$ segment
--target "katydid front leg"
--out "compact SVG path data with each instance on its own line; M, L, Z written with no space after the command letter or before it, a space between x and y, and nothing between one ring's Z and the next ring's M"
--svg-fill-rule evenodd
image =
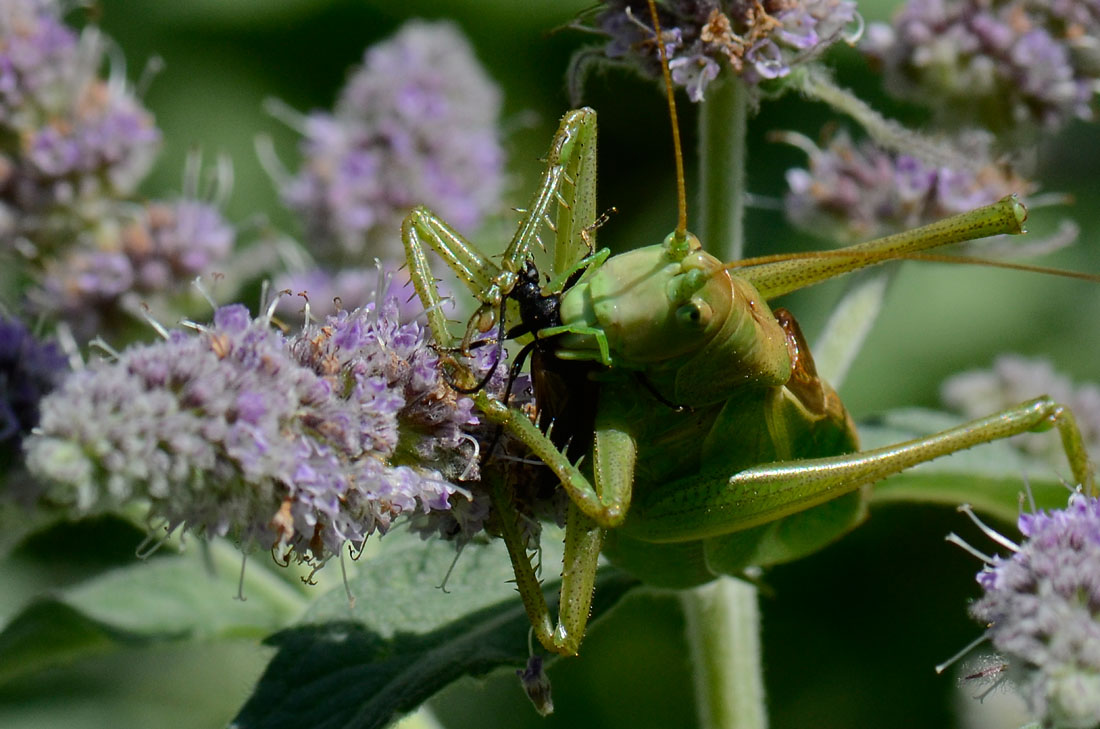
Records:
M675 542L717 537L713 546L708 543L708 558L721 552L721 536L748 529L812 508L917 465L967 448L1019 434L1057 427L1074 480L1089 494L1097 493L1093 466L1090 462L1071 410L1045 396L1015 407L933 435L882 448L823 458L780 461L747 468L733 474L720 474L705 466L698 475L655 486L646 493L636 495L630 521L623 528L633 538L653 542Z
M558 607L558 621L555 625L538 577L532 565L527 543L520 528L520 516L511 500L515 492L498 482L492 488L492 503L499 520L498 528L507 547L519 591L535 635L546 650L566 656L576 655L584 634L590 611L599 556L602 545L603 530L571 502L566 513L565 542Z
M593 469L595 485L520 411L507 407L483 393L478 393L474 400L490 420L501 425L530 448L553 472L570 496L566 521L565 549L558 609L558 620L555 624L528 554L528 546L519 526L520 517L512 502L513 491L494 483L492 494L494 511L499 515L501 535L506 544L516 577L517 585L536 636L547 651L574 656L583 637L589 614L604 527L613 527L621 523L630 504L636 454L635 441L620 425L614 403L600 410L595 424Z
M543 246L539 233L545 226L555 234L555 271L567 277L579 269L600 265L610 253L592 251L595 214L596 113L589 108L569 111L562 119L548 152L543 176L515 233L497 265L449 225L426 208L416 207L402 223L402 236L411 278L429 317L429 325L436 342L443 346L454 345L443 314L438 311L439 297L427 257L428 249L435 252L478 299L481 305L468 322L460 347L466 351L478 332L487 332L496 324L501 305L517 282L517 275L530 256L533 245ZM564 285L564 277L554 279Z

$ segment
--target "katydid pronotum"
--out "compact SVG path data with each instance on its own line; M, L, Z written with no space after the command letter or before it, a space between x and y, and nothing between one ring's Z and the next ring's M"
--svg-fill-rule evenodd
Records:
M1071 411L1046 396L934 435L871 451L860 451L854 424L833 389L818 376L796 321L786 310L768 308L771 298L860 268L940 246L1003 233L1021 233L1026 211L1015 197L908 232L822 254L751 265L725 264L704 251L683 221L663 242L614 256L595 247L596 114L585 107L565 114L551 145L539 186L498 264L424 207L407 216L402 229L410 274L441 353L467 351L474 337L495 327L526 337L537 358L532 365L542 429L527 414L477 387L477 378L450 359L456 385L471 389L479 412L523 443L552 473L569 495L558 619L554 620L533 567L508 484L492 485L493 506L533 631L547 651L576 655L587 624L599 554L651 583L676 586L699 584L722 574L739 575L752 564L782 561L812 552L851 529L865 517L868 486L890 475L954 452L1024 432L1057 428L1075 482L1095 493L1093 470ZM480 304L460 338L449 331L426 254L433 250L472 292ZM531 256L544 228L554 235L553 275L539 293L541 315L533 319L516 292L535 275ZM566 403L540 384L540 374L585 392ZM553 421L554 438L543 431Z

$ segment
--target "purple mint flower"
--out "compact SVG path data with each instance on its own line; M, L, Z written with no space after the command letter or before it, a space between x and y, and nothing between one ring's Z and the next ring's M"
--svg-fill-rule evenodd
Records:
M718 76L720 69L727 66L752 85L787 76L793 65L807 60L844 36L846 27L856 20L856 3L849 0L807 0L793 4L782 0L766 0L756 3L727 0L677 0L659 4L658 9L663 39L667 50L674 83L685 88L692 101L703 101L707 85ZM607 38L604 46L583 50L573 63L574 73L582 73L593 62L607 61L630 65L648 77L659 78L660 61L647 3L643 0L603 0L604 9L593 16L593 29ZM573 79L572 88L580 88L579 79Z
M852 242L916 227L953 214L991 203L1011 193L1027 193L1032 187L1005 167L991 163L962 170L931 166L909 155L889 153L866 140L856 144L845 132L833 136L823 149L801 135L786 135L786 140L805 150L809 156L809 169L796 168L787 172L789 191L784 200L787 217L798 228L839 241ZM989 138L974 136L959 141L968 151L959 155L966 160L988 159Z
M401 256L400 223L411 207L424 203L461 231L469 233L500 205L503 157L498 130L500 93L477 62L472 50L457 28L447 23L410 22L392 38L367 50L362 67L350 78L337 103L335 113L313 112L303 120L302 169L280 186L284 201L303 216L315 252L328 263L343 263L349 256L361 261L364 251L386 257Z
M984 595L970 606L970 614L986 628L986 636L1007 661L1006 677L1019 689L1042 725L1085 729L1100 724L1100 625L1096 617L1100 610L1100 499L1078 493L1071 496L1066 509L1020 515L1017 526L1025 539L1018 545L996 534L997 541L1014 551L1009 557L994 557L976 577Z
M214 204L192 199L182 199L172 202L155 202L147 205L143 215L124 229L121 236L123 248L135 269L135 289L143 293L158 293L185 285L196 276L211 273L213 268L227 259L234 245L236 233Z
M671 77L674 83L684 87L692 101L698 102L703 100L706 86L717 77L720 68L717 62L702 54L692 57L680 56L670 61L669 65Z
M101 174L112 183L113 189L123 194L129 194L147 171L160 138L159 131L153 126L152 117L132 96L102 80L96 80L81 90L73 102L71 116L62 123L52 122L32 132L24 149L29 166L28 173L38 179L62 178L78 175Z
M987 414L992 410L1008 408L1041 394L1045 394L1069 407L1073 412L1087 449L1093 461L1100 462L1100 385L1093 383L1075 383L1054 369L1050 362L1040 359L1031 359L1015 354L998 356L990 370L977 370L957 374L945 381L941 389L941 398L947 406L969 418L976 418ZM1024 434L1010 440L1014 445L1028 452L1047 457L1054 463L1063 464L1065 456L1059 441L1040 434Z
M912 0L896 15L891 26L875 23L868 32L864 51L884 66L888 88L900 97L923 103L935 109L944 123L977 122L998 133L1012 130L1023 132L1060 127L1073 118L1092 118L1091 106L1100 67L1090 60L1089 44L1100 34L1100 16L1094 3L1083 0L1064 0L1054 3L1007 0L980 2L976 0Z
M22 438L39 422L39 403L42 397L56 386L68 368L67 363L56 343L37 341L19 320L0 316L0 452L13 444L17 451Z
M100 70L107 66L108 41L91 25L79 35L64 26L60 18L64 3L47 0L9 0L0 10L0 203L6 223L0 226L0 247L19 240L24 248L31 244L42 256L69 245L120 198L132 194L152 163L161 138L151 116L124 81L119 68L111 68L111 78L100 78Z
M143 301L154 299L163 300L187 292L196 276L212 273L228 258L235 241L235 231L214 205L198 200L183 198L170 202L152 202L141 206L119 205L113 209L122 219L102 218L90 239L80 241L94 248L79 245L47 262L41 283L29 293L36 310L64 319L82 340L91 337L106 323L118 319L122 313L136 311Z
M60 4L46 0L9 0L0 7L0 119L12 119L21 115L28 115L40 108L53 108L64 91L77 49L78 35L60 21Z
M468 432L479 426L470 401L446 385L422 326L398 323L393 299L339 314L288 337L272 328L266 316L254 320L240 304L220 308L212 325L193 334L175 330L164 342L127 348L114 362L98 362L75 374L42 403L41 423L25 444L29 470L46 485L44 498L78 516L112 510L136 500L149 503L150 518L205 535L231 535L247 547L258 547L320 565L346 542L361 543L370 533L386 531L397 517L450 508L451 499L467 498L454 481L470 469L472 446Z

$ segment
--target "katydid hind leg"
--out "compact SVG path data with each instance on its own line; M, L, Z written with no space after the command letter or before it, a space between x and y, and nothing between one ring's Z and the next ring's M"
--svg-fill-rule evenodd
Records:
M823 458L781 461L748 468L732 475L705 472L635 496L635 504L625 528L631 537L658 542L713 538L763 525L833 500L919 464L981 444L1027 432L1057 428L1075 482L1089 493L1096 493L1095 475L1071 411L1045 396L942 432L888 447Z

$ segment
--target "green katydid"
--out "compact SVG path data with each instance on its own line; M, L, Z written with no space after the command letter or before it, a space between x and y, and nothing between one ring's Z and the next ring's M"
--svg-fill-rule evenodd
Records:
M998 234L1022 232L1026 211L1015 197L905 233L825 253L749 265L753 261L725 264L707 253L688 231L682 201L679 226L663 242L614 256L595 248L596 114L584 107L566 113L553 140L539 186L498 265L424 207L414 210L403 223L403 238L412 279L441 352L467 350L474 336L499 324L528 334L541 358L532 367L585 390L589 416L569 419L568 406L536 387L536 407L572 424L549 436L524 413L476 387L476 379L454 362L456 384L470 389L483 416L507 430L547 466L569 495L561 591L556 625L528 554L508 484L492 485L493 505L534 633L547 651L575 655L585 631L599 554L655 585L697 585L721 574L740 575L749 565L783 561L814 551L854 527L866 516L866 488L883 478L944 455L1023 432L1057 428L1075 481L1095 493L1094 475L1071 411L1046 396L934 435L870 451L859 451L856 428L833 389L819 378L794 317L782 309L770 310L768 299L878 262L914 256L930 248ZM449 332L426 256L428 248L440 256L481 302L461 338ZM544 227L555 235L553 277L539 292L552 306L551 316L532 320L515 293L530 280L532 251ZM579 449L587 454L583 469L573 462Z

